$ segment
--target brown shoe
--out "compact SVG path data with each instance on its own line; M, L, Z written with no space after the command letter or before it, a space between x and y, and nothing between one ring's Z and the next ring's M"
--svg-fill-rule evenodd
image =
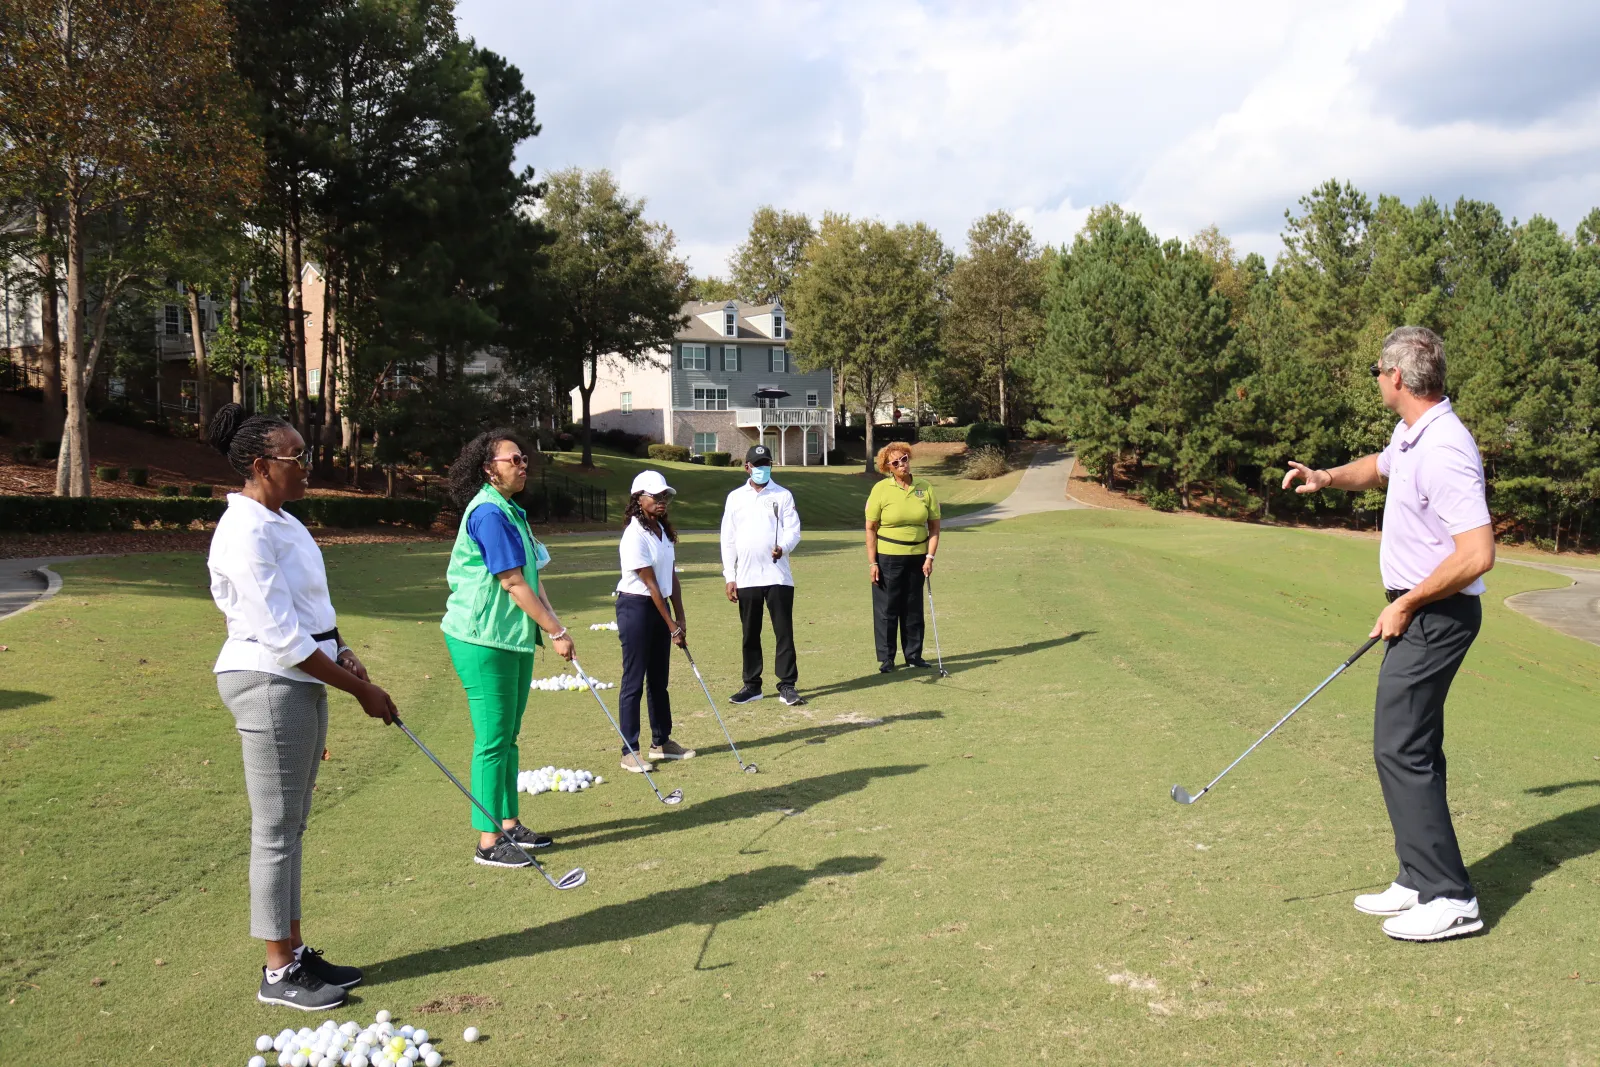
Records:
M643 759L635 752L630 752L622 758L620 765L623 770L635 773L647 772L654 769L653 765Z
M684 748L670 738L662 744L650 746L649 754L650 760L679 760L693 758L696 754L695 750Z

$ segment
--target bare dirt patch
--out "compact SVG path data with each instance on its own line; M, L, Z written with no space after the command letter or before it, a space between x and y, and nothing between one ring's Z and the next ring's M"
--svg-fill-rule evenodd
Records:
M484 995L456 994L431 999L417 1006L413 1010L419 1014L448 1014L455 1015L480 1010L493 1010L499 1006L497 999Z

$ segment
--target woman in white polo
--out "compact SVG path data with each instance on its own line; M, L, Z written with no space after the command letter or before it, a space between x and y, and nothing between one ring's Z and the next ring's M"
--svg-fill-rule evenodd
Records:
M672 723L668 685L671 645L686 645L686 619L675 571L676 533L667 514L674 491L658 471L645 470L634 479L626 512L627 523L619 547L621 577L617 586L616 616L623 657L619 705L620 723L626 742L620 767L635 773L655 768L638 754L641 694L648 684L648 709L652 738L648 760L685 759L696 755L670 738Z

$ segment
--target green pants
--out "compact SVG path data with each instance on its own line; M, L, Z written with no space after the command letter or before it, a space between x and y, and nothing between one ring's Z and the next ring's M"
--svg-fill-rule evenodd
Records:
M453 666L465 689L475 737L470 784L471 791L496 818L492 823L473 805L471 811L473 828L483 832L499 832L501 821L518 817L517 777L519 769L519 752L517 740L528 698L534 664L534 653L512 652L462 641L448 635L444 636Z

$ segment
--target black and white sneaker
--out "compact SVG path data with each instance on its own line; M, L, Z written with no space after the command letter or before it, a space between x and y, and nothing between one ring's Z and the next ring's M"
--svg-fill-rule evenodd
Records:
M916 669L933 669L934 665L919 657L915 659L908 659L906 664L910 667Z
M518 822L511 829L502 831L505 836L526 848L545 848L553 845L553 838L548 835L537 833Z
M348 990L359 984L363 978L363 972L358 968L333 964L325 959L322 952L307 945L297 952L297 961L303 969L322 982Z
M779 685L778 690L779 699L786 705L791 706L805 705L806 701L800 696L793 685Z
M891 662L889 663L881 663L878 669L879 673L884 673L884 674L893 672L896 668L894 664Z
M743 704L764 699L761 687L747 684L729 698L731 704Z
M278 1004L306 1011L321 1011L341 1006L346 1000L345 988L324 982L311 973L298 961L290 964L277 982L269 981L265 966L257 1000L263 1003Z
M511 842L503 836L488 849L480 847L475 850L474 861L481 865L506 868L520 868L530 866L532 861L526 856Z

